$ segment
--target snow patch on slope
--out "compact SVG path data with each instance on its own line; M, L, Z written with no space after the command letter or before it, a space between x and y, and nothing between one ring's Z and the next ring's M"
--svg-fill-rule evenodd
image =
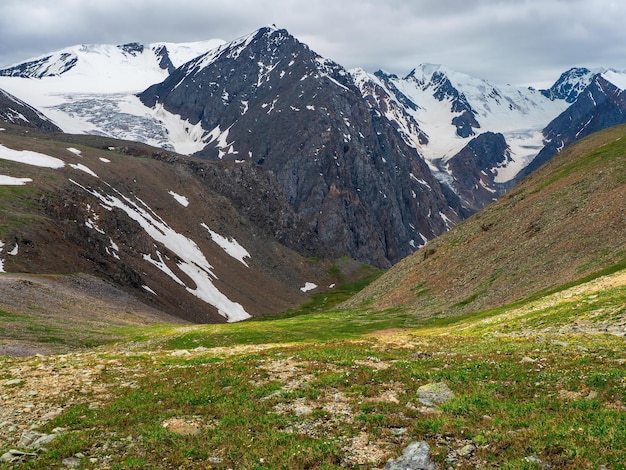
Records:
M304 286L299 289L304 293L316 289L318 286L315 284L310 282L306 282Z
M70 167L77 170L84 172L94 177L98 178L98 175L86 166L82 164L78 163L80 164L69 164Z
M64 167L65 163L60 159L36 152L25 150L19 151L8 148L0 144L0 159L2 159L22 163L34 166L47 168L58 169Z
M16 186L25 185L30 182L32 182L32 178L20 178L3 175L0 174L0 186Z
M184 207L188 207L189 206L189 202L188 198L177 193L173 191L169 191L168 194L169 194L180 204Z
M16 256L18 253L18 245L16 244L12 250L6 253L7 255ZM5 261L5 259L0 258L0 273L6 273L4 265ZM6 245L4 242L0 240L0 255L4 252Z
M201 222L201 226L207 230L210 234L213 241L219 245L226 253L235 259L239 261L247 267L249 267L247 263L244 260L244 258L251 258L249 252L244 248L234 239L229 239L213 231L205 224Z
M213 268L209 263L204 254L194 241L175 231L144 202L137 198L131 199L115 189L110 187L114 194L106 194L93 189L89 189L70 179L70 181L101 201L101 206L108 210L120 209L139 224L153 240L161 244L177 256L176 266L193 281L194 287L185 286L186 290L205 302L217 308L219 314L226 318L228 322L240 321L251 317L240 304L230 300L216 288L213 282L217 277L213 272ZM172 278L173 271L158 254L159 260L152 260L153 265Z

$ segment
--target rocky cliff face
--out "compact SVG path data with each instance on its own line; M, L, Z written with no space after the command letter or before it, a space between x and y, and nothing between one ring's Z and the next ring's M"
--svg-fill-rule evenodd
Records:
M453 177L453 186L462 199L465 206L475 211L479 210L494 201L504 193L505 188L495 182L495 175L493 169L506 164L510 158L510 150L503 135L499 133L486 132L474 138L457 154L447 161L447 169Z
M18 125L24 127L36 128L47 131L55 131L59 132L62 130L46 117L34 108L21 100L1 89L0 90L0 122L4 122Z
M367 106L349 74L339 65L324 59L283 30L265 28L185 64L162 83L151 87L140 95L142 102L151 108L160 106L194 125L199 123L206 132L206 146L196 155L215 160L239 161L243 165L254 165L271 172L296 215L301 218L323 246L321 255L335 257L347 255L379 266L389 266L462 219L458 196L437 181L415 149L407 145L385 116Z

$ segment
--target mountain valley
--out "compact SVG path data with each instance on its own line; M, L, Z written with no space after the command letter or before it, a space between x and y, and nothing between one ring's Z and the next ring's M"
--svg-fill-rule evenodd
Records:
M625 72L572 68L546 90L497 85L432 64L419 65L405 76L346 68L317 54L286 31L268 26L234 41L78 46L36 58L0 71L0 468L153 468L280 469L398 468L626 470L626 356L626 175Z

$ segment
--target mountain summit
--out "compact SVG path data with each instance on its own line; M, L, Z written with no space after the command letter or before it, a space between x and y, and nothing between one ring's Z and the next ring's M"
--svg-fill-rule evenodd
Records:
M339 65L321 57L284 30L264 27L250 35L227 44L185 64L160 84L152 86L139 95L144 105L179 116L193 128L202 127L205 147L195 154L210 159L258 165L274 173L293 209L309 223L311 231L328 246L327 257L347 255L382 267L394 263L463 218L458 198L436 180L416 150L406 144L387 119L367 106L349 73Z

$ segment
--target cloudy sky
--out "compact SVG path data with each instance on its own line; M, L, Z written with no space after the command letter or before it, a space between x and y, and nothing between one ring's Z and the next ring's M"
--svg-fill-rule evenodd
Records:
M420 63L442 63L452 69L503 84L543 86L553 83L563 71L573 66L604 67L626 70L626 2L621 0L264 0L0 0L0 67L76 44L144 42L186 42L217 38L231 40L271 23L286 29L321 55L334 60L348 68L361 67L372 72L379 69L403 75Z

